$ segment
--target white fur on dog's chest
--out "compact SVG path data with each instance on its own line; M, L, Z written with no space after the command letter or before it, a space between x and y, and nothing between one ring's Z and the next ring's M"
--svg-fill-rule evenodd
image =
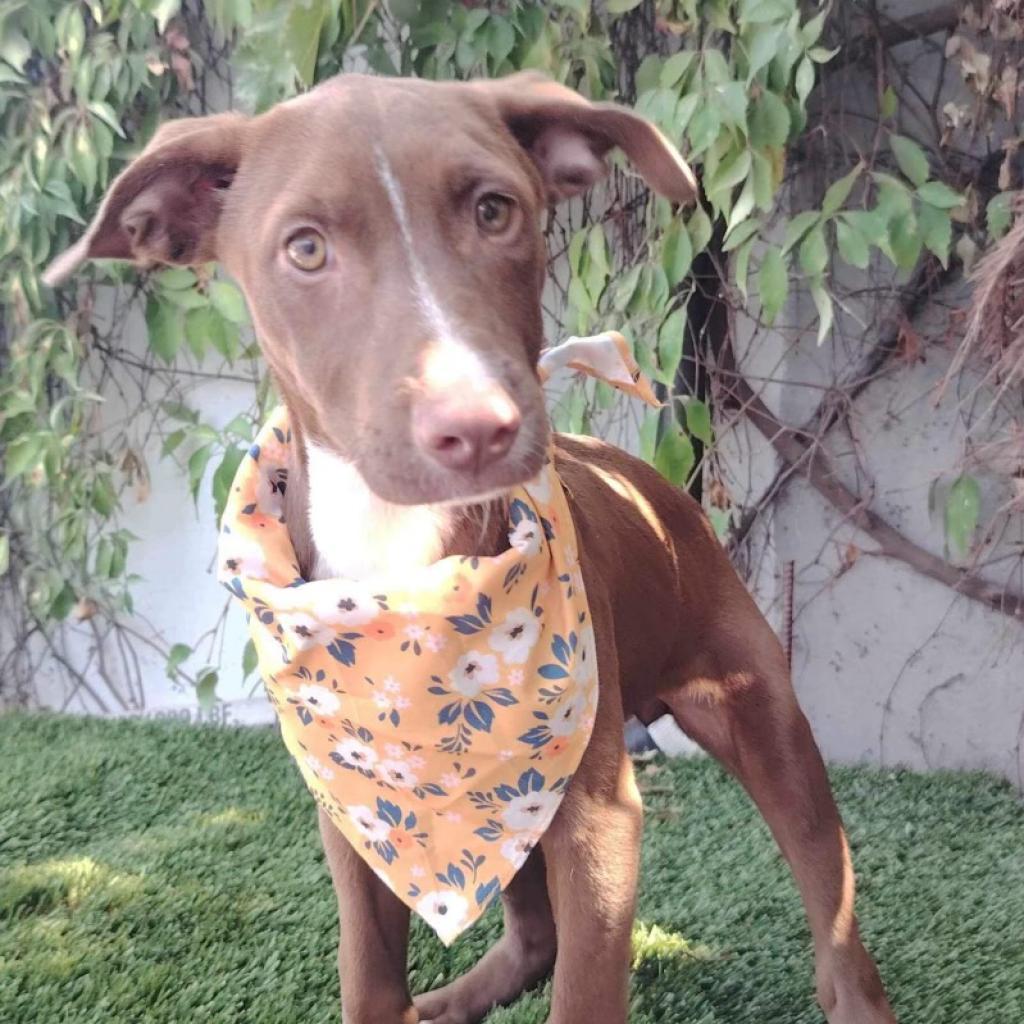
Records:
M317 555L312 576L318 579L337 577L363 579L378 573L431 564L442 556L449 518L444 509L432 506L401 506L385 502L372 493L357 468L347 461L307 442L307 461L309 524Z

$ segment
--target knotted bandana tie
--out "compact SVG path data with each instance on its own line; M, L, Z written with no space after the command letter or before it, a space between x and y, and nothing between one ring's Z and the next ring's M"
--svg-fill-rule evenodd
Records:
M276 409L240 466L224 513L219 548L219 578L245 607L266 690L280 721L283 737L311 792L343 835L392 891L427 921L447 945L477 919L507 885L553 819L589 742L597 706L598 682L595 645L570 511L550 454L541 474L508 495L508 551L493 557L448 557L428 566L372 579L303 581L282 512L292 437L285 408ZM561 364L584 370L653 402L621 336L611 332L589 339L572 339L542 357L541 378Z

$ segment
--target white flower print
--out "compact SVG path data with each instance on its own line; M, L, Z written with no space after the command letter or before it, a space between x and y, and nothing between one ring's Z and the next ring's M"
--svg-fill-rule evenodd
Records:
M443 649L447 642L445 637L436 633L428 632L424 639L424 644L431 653L437 653Z
M498 681L499 675L498 661L494 655L477 653L470 651L461 656L448 677L454 689L463 696L469 698L476 697L484 687L492 685Z
M389 693L399 693L401 689L401 685L393 677L389 677L383 681L383 689Z
M406 710L412 706L412 702L409 698L403 697L397 697L394 702L396 708L400 710Z
M462 781L459 775L455 773L445 773L441 778L441 785L447 790L452 790L460 786Z
M218 554L222 577L240 575L255 579L267 579L267 567L262 547L256 542L232 533L223 533L220 538Z
M425 767L426 762L422 756L415 754L408 756L407 760L414 769L419 770Z
M519 665L525 663L541 632L541 625L538 619L530 609L518 608L510 612L502 623L491 630L488 640L489 646L500 654L506 664Z
M331 643L335 635L335 631L332 627L321 622L305 612L279 612L278 621L295 644L298 650L305 650L317 646L325 646Z
M508 761L512 759L516 756L514 751L508 749L504 749L499 752L499 759L503 761Z
M524 679L524 673L522 669L518 668L512 668L507 674L507 681L510 687L515 688L522 686Z
M452 936L460 930L469 910L468 901L458 893L447 891L432 891L423 895L416 904L416 910L434 930L444 937Z
M391 830L390 826L376 816L370 808L364 805L350 805L344 809L361 835L373 842L384 842L389 838Z
M501 855L512 864L516 870L522 867L535 844L535 840L532 834L528 833L513 836L503 842L500 848Z
M509 544L526 557L534 555L540 550L542 531L541 524L524 517L509 534Z
M382 710L390 709L392 702L391 698L386 693L375 693L373 696L373 700L376 707Z
M538 474L538 475L524 484L524 487L530 496L536 501L542 503L549 503L551 495L550 477L547 465Z
M392 759L399 759L403 757L405 750L401 745L390 743L385 746L385 751L388 757Z
M315 715L329 716L335 714L341 706L341 698L328 688L315 684L305 683L300 686L296 697L297 701L307 708Z
M420 878L425 877L426 871L421 865L414 865L410 867L410 876L414 878Z
M551 732L554 736L563 737L571 735L579 729L587 709L587 699L585 693L577 692L571 696L564 699L552 713L548 724Z
M341 763L353 767L366 769L372 768L378 759L377 751L372 747L354 738L348 738L335 745L334 752Z
M329 767L325 765L317 758L311 754L305 754L304 762L309 771L316 777L325 781L329 781L334 778L334 771Z
M578 682L585 684L590 683L596 676L597 667L596 652L596 642L592 626L586 626L580 633L575 653L573 674Z
M314 614L323 622L330 625L356 628L370 622L380 614L380 607L370 591L364 586L355 581L341 580L333 582L326 591L320 593L313 609Z
M424 627L414 624L405 627L403 631L406 637L411 640L417 640L422 639L426 631Z
M545 790L513 797L501 811L502 821L512 830L535 830L545 827L559 805L560 798L555 794Z
M418 783L418 779L408 762L401 760L383 760L377 765L376 770L377 776L387 783L399 789L413 789Z

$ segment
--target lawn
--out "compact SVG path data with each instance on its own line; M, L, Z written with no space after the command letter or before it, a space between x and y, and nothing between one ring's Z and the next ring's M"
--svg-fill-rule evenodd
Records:
M242 1024L336 1024L335 907L316 833L313 804L273 732L0 715L0 1020L5 1024ZM902 1024L1014 1024L1024 1020L1024 811L1010 787L982 776L918 775L862 769L835 769L834 782L852 837L859 874L863 931L877 956ZM762 823L734 784L711 762L693 761L642 765L647 814L642 889L634 947L633 1022L803 1024L823 1019L813 1004L809 939L794 889ZM416 926L409 966L415 990L436 986L467 968L497 935L501 916L493 913L448 951L421 926ZM549 994L544 986L489 1018L495 1024L541 1024Z

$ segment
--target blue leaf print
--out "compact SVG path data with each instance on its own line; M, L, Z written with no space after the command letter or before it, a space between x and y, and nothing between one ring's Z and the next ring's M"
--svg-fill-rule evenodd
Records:
M545 745L550 741L551 735L549 728L545 725L533 727L527 732L519 737L520 742L525 743L535 748L539 748Z
M503 834L503 829L499 827L487 826L483 826L474 830L475 834L487 842L493 842L501 838Z
M504 707L511 706L519 703L517 698L506 688L497 688L486 691L488 695L495 704Z
M477 906L484 906L488 901L496 901L500 892L500 884L498 878L494 877L488 882L479 886L476 891L475 895Z
M480 631L484 628L484 624L478 617L471 615L464 615L460 616L446 616L447 620L455 628L456 632L465 635L472 635Z
M481 593L478 598L477 605L477 613L480 619L485 623L491 623L491 615L492 603L491 599L487 594Z
M551 645L552 652L558 661L564 665L568 665L571 653L570 645L566 641L561 635L555 635Z
M350 643L341 639L337 639L325 648L329 654L344 665L351 666L355 664L355 647Z
M312 722L313 718L312 714L309 709L303 706L297 707L297 715L302 724L307 726Z
M448 864L447 879L454 888L464 889L465 885L465 876L462 870L456 864Z
M440 686L432 686L427 689L430 694L442 696L448 695L449 691L447 691L444 687Z
M544 678L553 680L555 679L566 678L568 674L565 669L558 665L552 664L547 664L542 666L538 669L538 673Z
M377 804L378 817L391 826L398 826L402 819L402 813L400 807L396 804L378 797Z
M497 786L494 791L496 796L500 799L506 802L510 801L520 795L516 789L504 783Z
M519 790L521 794L525 795L531 792L537 792L543 789L544 783L544 777L535 768L530 768L522 773L518 781Z
M466 722L473 728L479 731L490 732L491 726L494 720L494 711L485 701L475 700L467 704L464 711Z
M415 813L410 811L406 817L404 824L404 828L407 830L411 830L416 826L417 820Z
M438 715L439 723L447 725L457 721L462 712L462 706L461 701L455 701L447 705L441 709Z
M256 461L258 461L260 457L260 445L255 443L251 445L249 451L249 455Z

